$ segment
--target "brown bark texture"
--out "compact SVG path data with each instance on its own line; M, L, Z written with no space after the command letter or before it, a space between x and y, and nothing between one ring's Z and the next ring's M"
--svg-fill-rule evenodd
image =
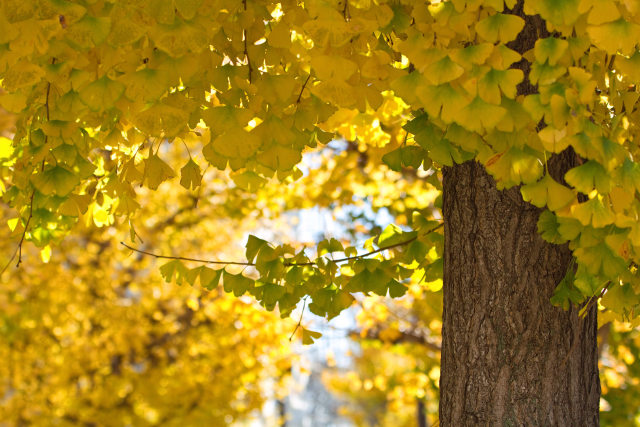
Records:
M567 246L547 244L538 234L536 225L540 210L523 201L517 188L498 192L493 180L478 163L469 162L446 169L444 175L444 206L445 228L443 333L441 379L440 426L526 426L530 425L567 426L591 426L599 424L598 412L600 392L597 362L597 326L595 305L584 318L579 318L576 307L567 312L551 305L549 301L555 287L563 277L570 263L571 254Z

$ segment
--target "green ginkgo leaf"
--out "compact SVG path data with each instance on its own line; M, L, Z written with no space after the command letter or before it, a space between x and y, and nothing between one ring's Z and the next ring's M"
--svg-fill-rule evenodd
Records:
M389 224L385 229L380 235L377 243L379 247L387 247L405 242L415 238L417 236L417 232L413 231L409 232L404 231L395 224Z
M181 285L185 280L188 273L188 270L180 260L172 260L160 266L160 272L165 281L169 283L174 279L176 284Z
M241 274L231 274L224 270L223 269L222 275L223 283L223 287L225 292L229 293L233 292L234 296L238 297L242 295L247 291L253 288L255 283L254 280L245 277Z
M570 170L565 174L565 178L568 183L584 194L588 194L595 189L601 194L607 194L611 188L611 180L610 176L601 164L593 160L590 160L582 165L574 168Z
M259 238L253 235L249 235L247 242L245 246L246 250L246 257L249 262L253 262L260 251L264 248L269 248L269 245L267 241Z
M323 335L319 332L312 331L302 327L302 341L303 345L309 345L313 344L315 340L320 338Z
M222 274L223 269L217 270L202 266L200 270L200 276L199 274L200 281L200 285L206 289L212 290L218 286L220 278Z
M475 27L478 34L487 41L493 43L497 42L504 43L514 40L523 28L525 23L523 19L515 15L509 14L496 13L478 22Z
M549 38L540 39L535 43L534 52L536 61L540 63L544 63L548 61L551 66L556 65L561 58L566 54L569 44L566 40L555 37L547 37Z
M54 194L60 196L65 196L73 190L80 181L80 177L59 164L36 175L32 177L32 182L38 191L45 195Z
M456 79L464 73L464 69L452 60L449 56L446 56L441 59L428 66L423 73L431 83L435 85L439 85Z
M124 85L118 81L112 80L105 76L91 83L79 91L79 95L82 102L88 106L92 111L102 111L113 107L115 103L122 95L125 89Z

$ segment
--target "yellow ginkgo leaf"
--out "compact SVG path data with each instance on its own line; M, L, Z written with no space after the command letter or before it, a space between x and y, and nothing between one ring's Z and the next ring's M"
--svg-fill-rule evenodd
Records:
M231 128L215 139L212 143L213 149L219 154L228 158L238 158L245 159L252 156L262 144L261 139L253 132L248 132L241 128Z
M45 74L44 70L37 65L25 61L21 61L8 69L4 75L4 79L2 81L2 88L8 92L12 92L18 89L37 84Z
M355 62L338 56L320 55L318 56L314 56L311 60L311 66L315 72L318 79L323 80L328 80L334 78L338 80L346 80L357 71L357 66Z
M582 225L592 225L596 228L600 228L613 223L615 220L615 215L608 206L604 205L602 196L598 195L590 200L589 201L571 206L571 212L574 217L579 220Z
M439 85L456 79L464 73L464 69L452 60L449 56L446 56L441 59L428 66L425 70L424 75L433 85Z
M555 37L548 37L543 39L539 39L535 44L534 49L535 58L537 62L542 63L548 61L550 65L556 65L560 59L564 56L570 44L565 40Z
M335 78L330 79L322 82L312 88L312 93L322 100L341 107L350 107L354 105L357 99L355 90L351 85L342 80Z
M484 39L489 42L494 43L496 42L505 43L515 39L518 34L523 28L525 23L523 19L515 15L507 14L497 13L478 22L475 27L478 34Z
M181 177L180 184L184 187L188 189L190 188L193 189L197 188L201 183L202 178L202 174L200 168L197 163L190 158L188 162L181 169Z
M616 3L612 0L599 0L597 1L593 1L593 6L588 16L587 20L588 24L594 25L598 25L613 21L614 21L620 18L620 13L618 10Z
M610 54L615 54L619 51L626 55L633 53L640 37L640 25L621 18L621 19L598 26L588 26L587 31L592 40L595 45Z
M457 114L454 118L454 121L469 130L476 132L495 128L506 113L506 110L500 106L491 104L486 102L479 97L476 97L472 102L466 105L463 109L459 110Z
M145 167L144 172L145 180L149 189L156 190L161 183L175 176L175 174L171 167L155 154L151 154L148 158L144 160Z
M521 187L521 193L524 200L529 202L538 207L548 206L550 210L555 211L559 210L571 203L575 198L575 192L561 184L557 183L551 176L547 174L539 181L535 183L525 185Z
M470 100L465 95L448 84L441 84L443 85L433 86L427 85L418 87L416 90L417 99L421 102L425 109L431 116L436 117L440 116L444 122L451 123L456 119L460 110L469 104Z
M112 80L105 76L91 83L79 91L80 98L92 111L99 111L106 110L113 107L116 101L120 98L123 93L125 88L123 84L117 81Z

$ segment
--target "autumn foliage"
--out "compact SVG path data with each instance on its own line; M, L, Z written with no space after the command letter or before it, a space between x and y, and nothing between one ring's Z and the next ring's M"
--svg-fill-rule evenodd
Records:
M60 362L98 347L119 377L103 378L98 364L92 374L64 372L81 387L87 381L108 381L116 406L136 384L116 361L144 362L158 377L176 374L165 370L164 359L222 352L238 356L233 335L245 331L226 318L219 349L183 346L185 334L213 334L211 328L197 327L227 316L211 313L237 305L247 318L262 317L222 292L249 297L286 318L299 306L329 320L354 304L356 294L401 297L417 286L437 293L442 284L441 168L474 159L485 167L500 190L518 186L523 199L542 210L537 227L543 239L554 244L568 244L575 260L550 302L566 309L573 305L601 307L600 321L635 321L640 297L638 266L640 259L640 165L638 161L640 5L631 0L454 0L450 1L286 0L140 0L131 2L102 0L2 0L0 11L0 105L8 115L0 142L0 192L8 208L3 214L11 240L3 245L3 266L21 265L21 273L4 273L11 281L9 326L12 345L3 351L23 351L37 363L39 351L22 331L33 327L48 337L39 340L60 346ZM381 229L368 221L350 231L363 243L327 236L312 246L251 236L250 221L312 206L387 209L397 223ZM580 163L561 176L551 176L548 166L553 156L572 149ZM153 235L153 226L190 210L194 227ZM84 348L63 347L69 328L97 330ZM243 351L266 355L281 331L257 329L262 338ZM522 55L513 49L527 25L538 25L534 47ZM107 328L130 329L130 337L105 347ZM223 221L251 218L220 242L211 230L237 227ZM31 253L36 247L44 261L54 260L46 281ZM220 247L233 240L245 244L245 253L229 252L219 259ZM228 393L246 385L224 367L206 367L229 372ZM306 344L321 335L300 325L295 330ZM135 309L114 308L132 293L141 298ZM80 291L53 295L56 282L78 287ZM162 306L176 304L175 318L165 324ZM164 406L156 394L144 403L123 401L128 405ZM67 416L82 417L88 397ZM148 265L149 254L166 258L158 267ZM40 316L22 314L24 298ZM53 309L57 307L95 306L94 311ZM113 237L108 230L126 230L129 237ZM168 284L159 284L149 270L158 271ZM301 161L306 154L320 163L317 167ZM87 247L81 257L72 246ZM70 378L51 379L68 385Z

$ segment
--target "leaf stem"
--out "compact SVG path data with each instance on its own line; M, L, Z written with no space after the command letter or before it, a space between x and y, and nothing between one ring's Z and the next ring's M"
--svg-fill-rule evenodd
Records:
M296 332L299 328L301 325L301 324L306 306L307 297L303 298L303 305L299 319L296 326L295 327L289 338L289 341L293 341L292 340Z

